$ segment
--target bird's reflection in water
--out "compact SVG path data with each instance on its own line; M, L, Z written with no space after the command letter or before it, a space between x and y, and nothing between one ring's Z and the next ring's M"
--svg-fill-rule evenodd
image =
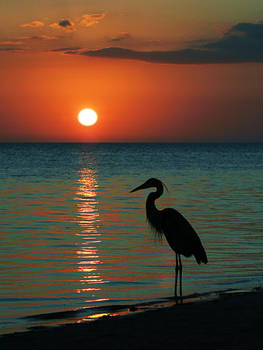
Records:
M106 282L103 279L99 270L100 263L102 263L98 252L98 245L101 241L100 236L102 235L98 232L99 218L97 195L97 190L98 186L96 176L96 172L92 169L83 168L80 172L80 176L78 181L79 187L76 193L77 209L78 213L77 220L82 229L82 232L77 234L81 239L77 253L78 257L77 270L82 273L80 283L84 287L77 289L77 293L86 293L89 298L89 301L97 301L95 293L101 290L100 285Z

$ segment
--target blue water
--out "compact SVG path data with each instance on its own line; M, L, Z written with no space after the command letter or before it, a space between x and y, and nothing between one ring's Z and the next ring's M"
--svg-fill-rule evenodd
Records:
M132 193L128 192L151 177L157 177L165 183L169 190L157 202L158 208L175 207L192 223L199 235L207 252L209 264L198 266L193 258L184 258L183 293L187 295L236 288L247 288L263 286L263 205L262 199L263 159L263 144L137 144L0 144L0 232L1 238L0 261L0 333L23 329L30 325L27 316L105 306L135 303L162 299L173 295L175 256L166 243L156 240L147 225L145 218L145 200L149 190Z

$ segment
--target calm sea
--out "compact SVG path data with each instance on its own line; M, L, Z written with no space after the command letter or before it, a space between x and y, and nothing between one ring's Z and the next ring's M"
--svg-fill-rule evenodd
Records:
M156 240L147 225L145 217L145 200L149 190L132 193L128 192L152 176L162 180L169 189L157 203L159 209L170 206L175 207L192 223L199 235L207 252L209 264L198 266L193 258L184 258L183 293L187 295L194 293L204 293L235 288L247 288L263 286L263 203L262 199L263 159L263 144L139 144L0 144L0 231L1 239L0 262L0 326L3 333L45 323L45 317L26 318L33 315L50 314L56 319L56 312L72 313L111 305L130 304L159 300L173 295L175 257L167 244Z

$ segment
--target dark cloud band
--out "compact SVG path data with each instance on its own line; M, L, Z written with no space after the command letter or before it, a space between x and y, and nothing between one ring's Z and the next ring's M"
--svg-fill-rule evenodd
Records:
M202 43L199 47L180 50L168 51L139 51L122 48L111 47L98 50L85 50L78 53L80 54L90 56L137 60L141 60L156 63L187 64L202 64L255 62L263 62L263 22L257 23L239 23L234 26L228 31L224 35L221 39L208 43Z

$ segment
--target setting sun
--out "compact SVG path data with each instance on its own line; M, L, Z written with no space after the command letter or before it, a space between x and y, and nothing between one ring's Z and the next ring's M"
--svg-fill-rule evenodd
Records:
M84 126L89 126L93 125L97 122L98 116L97 118L97 113L92 109L88 108L84 108L86 109L81 110L78 115L78 121Z

